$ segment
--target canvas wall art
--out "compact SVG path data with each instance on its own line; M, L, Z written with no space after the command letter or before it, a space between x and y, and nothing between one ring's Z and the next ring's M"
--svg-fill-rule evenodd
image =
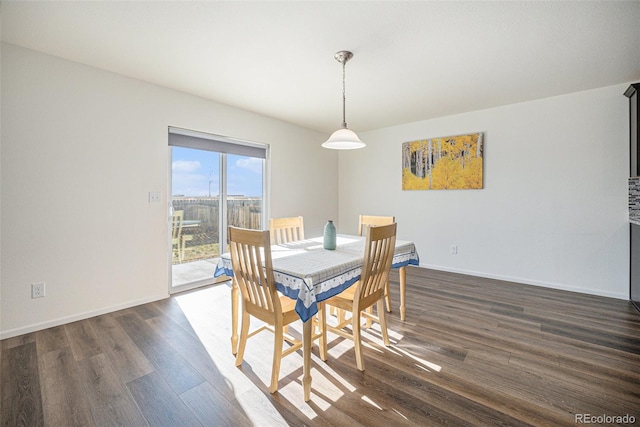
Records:
M459 189L483 189L483 133L479 133L442 137L406 142L402 146L402 190L436 190Z

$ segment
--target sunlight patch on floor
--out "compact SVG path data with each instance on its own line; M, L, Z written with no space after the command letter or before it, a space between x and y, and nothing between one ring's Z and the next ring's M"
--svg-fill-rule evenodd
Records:
M268 407L274 408L268 396L255 388L250 391L236 396L236 400L242 409L243 412L253 425L258 426L268 425L271 426L284 426L288 425L286 421L276 410L266 409Z
M389 350L399 355L408 357L418 362L417 366L424 369L428 372L440 372L442 368L440 365L430 362L424 359L414 355L400 348L394 346L389 348Z
M365 327L363 322L361 329L361 340L362 346L382 354L385 348L380 327L376 322L369 328ZM327 340L329 344L336 339L340 339L344 342L349 343L346 345L335 345L329 350L329 354L334 357L338 358L347 352L353 349L353 341L332 332L333 331L327 331ZM400 340L403 336L388 329L389 337L392 345ZM334 326L337 325L337 319L333 316L327 315L327 323ZM349 325L346 329L351 334L351 326Z
M404 337L404 335L400 333L388 328L388 335L391 341L393 341L400 342Z
M302 385L300 377L300 381L291 382L278 389L278 393L304 414L308 419L312 420L318 416L316 409L320 411L325 411L331 408L332 404L320 395L316 394L312 387L312 401L315 408L304 402ZM313 372L311 376L315 378Z
M358 388L343 377L331 367L331 361L344 357L353 357L353 342L328 331L328 363L320 360L316 342L312 356L312 402L304 402L302 381L303 363L301 350L284 358L281 366L278 391L271 396L268 391L271 372L271 360L273 349L273 335L265 331L248 340L242 367L235 367L235 358L231 353L231 323L230 290L226 285L218 285L189 292L176 296L176 300L194 331L214 362L248 418L256 425L286 425L286 421L275 408L274 402L279 401L294 408L311 421L315 419L323 412L328 411L345 395L358 392ZM403 357L409 357L416 362L416 366L428 372L440 372L440 366L394 345L403 339L403 335L389 329L389 335L392 342L392 347L384 347L380 326L374 323L373 328L362 328L362 343L367 352L375 351L381 355L387 352ZM298 321L290 326L289 332L297 338L302 336L302 326ZM364 395L360 398L375 410L385 410L369 397ZM251 331L261 325L259 320L252 318ZM404 415L394 410L399 415L406 419Z
M403 414L394 408L391 409L397 414L403 418L408 421L408 418Z
M335 385L335 389L331 395L335 397L331 400L336 401L343 395L347 392L351 393L355 391L356 387L351 384L347 381L334 370L331 367L329 363L319 362L316 369L323 371L318 373L320 374L324 373L323 377L333 379L338 383ZM345 392L341 391L338 387L338 385L345 390Z
M364 395L361 398L363 401L369 404L379 410L383 410L383 408L381 407L369 398L368 396Z

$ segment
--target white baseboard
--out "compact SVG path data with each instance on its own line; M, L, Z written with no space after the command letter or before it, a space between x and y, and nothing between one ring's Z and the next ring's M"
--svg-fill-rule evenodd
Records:
M168 293L165 295L150 297L135 301L131 301L121 304L107 307L92 311L77 314L48 321L30 325L5 331L0 331L0 340L17 336L49 328L54 327L73 322L86 319L108 313L164 299L170 296Z
M420 267L436 270L462 274L505 281L554 289L562 290L579 293L614 298L616 299L629 300L629 295L576 287L555 283L539 281L515 277L497 275L468 270L451 268L434 265L422 264L421 262Z

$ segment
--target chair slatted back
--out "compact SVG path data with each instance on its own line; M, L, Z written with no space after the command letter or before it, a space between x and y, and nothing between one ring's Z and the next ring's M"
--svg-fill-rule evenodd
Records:
M244 302L250 312L256 309L264 314L267 312L281 314L282 310L279 298L277 294L273 273L271 252L270 235L269 231L243 229L230 226L229 230L230 250L234 275L234 279L240 288Z
M281 218L271 218L269 221L269 229L271 233L271 239L274 244L278 244L296 241L300 240L304 240L304 227L302 215L297 217Z
M395 216L381 216L359 215L359 228L358 233L361 237L366 234L366 228L371 226L375 226L386 225L391 224L395 222Z
M393 223L388 225L368 227L365 248L365 255L362 273L358 287L355 294L355 300L360 300L360 305L365 307L381 298L384 292L386 284L388 280L393 258L395 247L397 224Z
M183 210L173 211L172 218L172 240L174 244L177 243L179 238L180 238L183 224Z

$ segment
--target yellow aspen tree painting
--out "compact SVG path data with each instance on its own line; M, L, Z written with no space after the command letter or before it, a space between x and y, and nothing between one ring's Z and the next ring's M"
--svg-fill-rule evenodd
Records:
M410 190L469 189L483 189L483 133L478 133L434 138L402 143L402 190Z

